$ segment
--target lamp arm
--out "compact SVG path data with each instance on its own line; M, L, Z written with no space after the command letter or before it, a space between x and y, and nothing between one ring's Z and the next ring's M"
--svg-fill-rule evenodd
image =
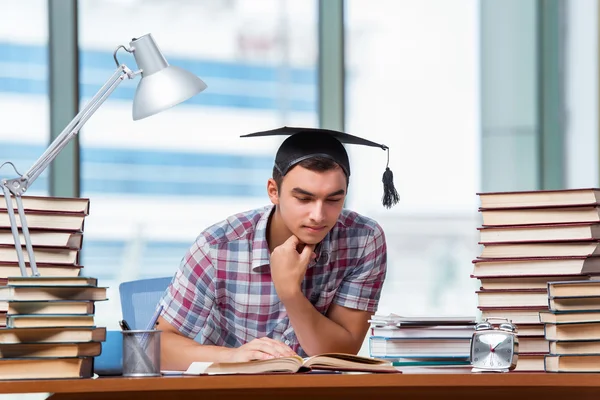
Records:
M31 185L56 157L80 130L87 121L125 78L133 79L137 73L132 72L129 68L124 65L119 65L116 71L102 87L86 105L73 119L55 139L28 171L18 178L10 179L5 180L3 183L13 195L20 196L25 193Z
M26 173L17 178L11 179L4 179L0 181L0 188L5 199L20 270L22 276L27 276L26 266L24 257L11 195L14 195L29 261L33 276L39 276L32 246L27 222L21 197L31 185L72 139L95 112L125 78L133 79L141 71L133 72L126 66L117 64L118 68L108 80L86 105L72 120L56 138Z
M12 233L16 250L16 253L20 270L22 276L27 276L26 268L23 256L16 218L14 212L11 195L3 180L0 185L7 205L7 209ZM37 271L37 267L35 263L30 265L32 265L32 270L34 271L34 275L40 275ZM20 204L17 204L18 209ZM16 200L21 200L20 198ZM27 250L29 253L29 248ZM22 217L20 214L20 218Z

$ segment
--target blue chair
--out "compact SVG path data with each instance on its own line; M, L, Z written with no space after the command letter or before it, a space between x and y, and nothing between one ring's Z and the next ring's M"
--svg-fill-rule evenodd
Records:
M172 279L172 277L162 277L156 278L144 279L120 283L119 290L123 317L133 330L142 330L146 328L156 310L159 301Z
M127 282L122 283L119 288L123 318L127 321L132 329L137 330L146 329L147 325L151 319L156 310L157 304L171 281L172 277L145 279ZM102 344L102 353L94 359L94 372L100 376L113 376L122 374L122 356L123 338L120 330L108 330L106 340Z

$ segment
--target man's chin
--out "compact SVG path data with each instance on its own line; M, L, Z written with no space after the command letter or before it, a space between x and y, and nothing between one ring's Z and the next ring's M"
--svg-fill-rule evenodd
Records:
M302 243L310 245L316 245L321 242L326 235L320 235L300 234L296 234L296 235L300 241Z

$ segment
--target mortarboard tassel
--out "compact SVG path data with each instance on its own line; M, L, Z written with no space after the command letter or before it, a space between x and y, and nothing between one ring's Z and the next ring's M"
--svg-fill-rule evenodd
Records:
M393 181L393 173L389 167L389 148L386 148L387 154L387 162L386 169L383 175L382 182L383 182L384 194L382 200L383 205L388 209L399 202L399 195L396 190Z

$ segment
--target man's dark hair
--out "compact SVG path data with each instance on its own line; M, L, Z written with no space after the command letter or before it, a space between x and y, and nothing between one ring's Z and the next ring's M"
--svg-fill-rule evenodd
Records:
M334 161L328 158L322 157L313 157L300 162L295 166L300 166L309 170L317 172L323 172L333 170L341 167ZM279 189L280 191L283 177L279 171L276 167L274 167L272 177L276 183L278 191ZM348 186L349 182L349 178L350 177L346 176Z

